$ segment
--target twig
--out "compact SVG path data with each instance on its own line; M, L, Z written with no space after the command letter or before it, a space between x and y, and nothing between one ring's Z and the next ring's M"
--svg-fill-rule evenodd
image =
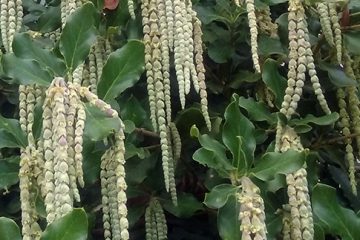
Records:
M151 137L158 138L159 138L159 135L157 133L149 131L143 128L135 128L135 130L134 131L140 134Z
M345 140L349 138L354 138L360 136L360 134L359 134L353 133L355 134L351 134L344 136L333 138L323 142L318 142L313 145L312 144L312 148L318 148L325 145L332 144L336 143L337 142Z

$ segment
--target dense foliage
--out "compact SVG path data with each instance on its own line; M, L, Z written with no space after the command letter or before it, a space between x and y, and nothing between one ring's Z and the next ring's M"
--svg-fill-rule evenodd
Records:
M1 34L0 101L0 240L35 239L49 240L66 239L194 239L255 240L266 239L360 239L359 159L360 155L360 104L358 88L360 80L360 1L326 0L198 0L85 1L65 0L2 0L0 23Z

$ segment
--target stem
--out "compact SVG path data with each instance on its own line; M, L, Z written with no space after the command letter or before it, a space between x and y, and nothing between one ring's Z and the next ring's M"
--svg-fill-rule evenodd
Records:
M157 133L149 131L143 128L135 128L135 130L134 131L140 134L151 137L155 138L159 138L159 135Z
M345 140L349 138L354 138L360 136L360 134L359 134L353 133L355 134L350 134L346 136L344 136L333 138L323 142L318 142L313 145L312 148L316 149L321 147L322 146L336 143L337 142Z

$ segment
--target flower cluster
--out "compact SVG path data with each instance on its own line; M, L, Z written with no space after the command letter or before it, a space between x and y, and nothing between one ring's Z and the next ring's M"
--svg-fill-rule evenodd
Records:
M100 171L101 185L102 200L104 235L104 239L121 239L125 240L129 239L129 234L128 230L129 224L127 218L127 210L126 203L127 199L126 194L127 185L125 181L125 170L124 166L125 162L124 153L125 153L124 140L125 139L123 131L122 130L114 135L114 145L107 149L101 159L101 173Z
M12 44L15 33L21 28L23 15L22 1L20 0L1 0L0 7L1 12L0 19L0 24L2 43L4 47L7 52L12 52Z
M254 240L267 239L266 234L267 233L265 221L264 202L260 195L260 190L249 178L244 176L241 180L241 186L242 188L241 193L237 193L237 198L240 205L240 209L239 218L241 222L240 228L242 235L241 239L246 240Z
M167 239L167 230L166 219L162 208L160 203L157 199L153 198L150 202L148 207L146 208L145 213L145 218L146 236L146 240L163 240Z

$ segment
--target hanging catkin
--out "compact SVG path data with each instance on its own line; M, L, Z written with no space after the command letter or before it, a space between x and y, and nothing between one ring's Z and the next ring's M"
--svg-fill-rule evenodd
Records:
M2 43L4 47L7 52L12 52L12 44L15 33L21 28L22 22L23 13L22 2L21 0L1 0L1 4L0 7L1 11L0 20L0 27L1 31Z
M260 189L247 177L241 177L241 192L237 194L237 198L240 205L240 211L239 218L241 222L240 229L242 233L241 240L258 240L262 239L265 240L267 239L266 234L267 233L265 221L264 202L260 195Z
M150 202L148 207L146 208L145 213L145 218L146 240L163 240L167 239L167 227L166 220L164 212L160 203L157 199L153 198Z
M307 180L307 172L305 168L301 168L295 172L287 175L286 180L288 187L287 193L288 191L290 214L290 231L291 239L297 239L312 240L314 236L313 219L310 199ZM281 134L280 152L285 152L290 149L298 151L303 151L304 149L300 141L300 138L294 130L293 128L286 126ZM285 236L288 232L288 223L286 220L283 227L285 228L283 232L284 232Z

